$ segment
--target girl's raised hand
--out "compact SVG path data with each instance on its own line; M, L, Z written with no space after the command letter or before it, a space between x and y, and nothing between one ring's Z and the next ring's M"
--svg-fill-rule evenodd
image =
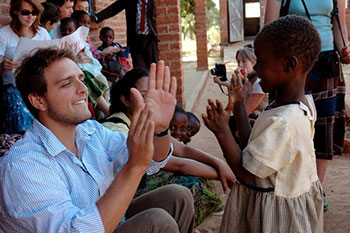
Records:
M251 84L247 78L247 72L245 69L237 68L232 75L231 83L231 87L229 89L229 94L233 99L233 103L236 103L240 101L246 101L250 94L251 88Z
M214 103L211 99L208 100L208 104L206 109L207 113L207 115L203 114L202 115L203 120L207 128L213 132L216 135L223 132L227 130L229 130L228 123L229 118L231 114L233 108L233 104L232 103L233 99L230 97L226 108L224 109L220 100L216 100L216 106Z

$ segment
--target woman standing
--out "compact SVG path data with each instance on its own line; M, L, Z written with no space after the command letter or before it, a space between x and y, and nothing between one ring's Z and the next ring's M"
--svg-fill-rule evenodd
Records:
M5 133L23 133L32 125L33 118L23 101L18 90L16 88L14 72L18 65L16 61L12 60L20 37L38 40L50 40L50 37L47 31L43 28L38 26L40 14L42 11L42 6L38 0L12 0L10 4L10 11L11 21L9 25L0 28L0 74L2 77L3 92L1 98L3 105L2 113L4 121L3 125Z

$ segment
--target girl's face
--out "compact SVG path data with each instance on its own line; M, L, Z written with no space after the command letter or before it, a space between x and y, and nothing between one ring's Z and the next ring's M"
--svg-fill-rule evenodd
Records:
M90 19L89 15L86 14L86 15L81 16L78 22L76 23L78 23L78 27L83 26L90 28L91 19Z
M267 93L271 91L276 90L285 84L287 80L284 70L284 58L278 56L271 51L271 45L268 44L269 38L265 35L262 32L256 39L254 43L254 49L257 60L256 65L255 63L254 69L257 73L258 76L261 80L259 84L264 92Z
M237 59L238 67L246 70L248 75L249 74L251 73L255 70L253 70L254 64L248 59L241 55L243 54L239 53L237 55L236 61Z
M61 24L60 30L61 32L62 37L65 36L72 34L76 29L76 28L73 22L69 22L63 25Z
M187 137L187 123L188 119L186 114L181 112L175 112L173 117L170 123L170 128L171 136L175 138L179 141L184 141Z
M23 27L31 27L34 22L38 16L39 14L40 13L36 10L34 8L31 4L25 1L22 1L21 8L20 10L16 11L15 12L18 18L18 19Z
M139 79L138 79L135 84L136 89L141 93L142 97L145 97L146 91L147 93L148 81L148 77L143 77ZM129 115L131 116L135 110L136 104L132 103L132 100L131 97L127 104L123 103L127 106L127 115Z

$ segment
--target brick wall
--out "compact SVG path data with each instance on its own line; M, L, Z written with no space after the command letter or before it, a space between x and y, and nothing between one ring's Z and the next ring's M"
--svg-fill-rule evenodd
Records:
M171 75L177 77L177 92L176 96L177 100L177 104L183 107L185 106L184 93L184 76L183 72L182 51L181 25L180 8L180 0L155 0L156 8L156 18L158 37L159 58L165 61L165 64L169 66L171 73Z
M94 44L96 45L100 45L100 41L98 37L100 29L105 26L109 26L110 27L114 30L115 36L115 41L119 43L124 46L126 46L127 41L126 36L126 25L125 12L123 11L117 15L109 19L104 21L100 24L99 23L98 27L90 30L90 37ZM96 0L92 2L92 6L93 10L97 13L101 11L114 2L116 0Z
M197 70L207 70L208 68L208 58L207 37L206 16L206 1L202 0L194 0L195 8L195 27L196 31L197 59Z
M220 20L220 44L223 45L227 45L228 43L228 5L227 7L228 1L226 0L220 0L219 4Z
M9 8L10 0L0 0L0 8L1 12L0 17L0 25L5 25L9 23L10 21L9 12Z

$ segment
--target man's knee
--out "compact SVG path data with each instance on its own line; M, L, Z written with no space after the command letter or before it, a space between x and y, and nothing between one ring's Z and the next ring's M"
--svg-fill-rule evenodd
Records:
M173 184L165 186L166 190L167 188L167 198L170 200L175 200L182 203L186 206L193 209L193 197L189 189L183 186L174 184Z
M178 226L176 221L174 219L168 212L163 209L159 208L153 208L143 211L142 213L144 218L147 219L147 224L148 226L144 229L152 229L152 232L167 232L171 233L175 232L179 232Z

